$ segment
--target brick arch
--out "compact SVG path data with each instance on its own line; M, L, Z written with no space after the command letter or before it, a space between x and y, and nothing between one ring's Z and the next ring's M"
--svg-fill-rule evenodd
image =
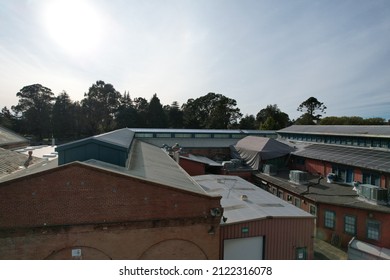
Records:
M141 255L139 259L142 260L191 260L189 259L198 260L207 260L208 258L206 254L198 245L193 242L188 240L178 239L168 239L154 244L144 251Z
M45 259L50 260L68 260L75 259L96 260L112 260L112 258L106 253L99 249L93 247L85 246L74 246L70 247L67 247L57 250L54 251L48 255ZM72 250L74 249L81 249L81 258L76 257L72 257Z

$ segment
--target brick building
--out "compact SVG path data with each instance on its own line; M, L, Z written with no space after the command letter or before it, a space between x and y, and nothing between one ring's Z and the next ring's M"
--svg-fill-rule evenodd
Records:
M238 176L214 175L204 175L192 177L210 194L222 195L221 204L224 210L220 231L220 258L234 260L243 259L247 260L262 259L283 260L306 259L313 259L314 221L314 216L261 189Z
M85 159L84 163L76 161L43 171L0 182L0 259L219 259L219 229L220 217L211 213L221 212L220 197L209 195L197 184L161 149L140 141L133 139L126 161L126 167L102 161L106 153L100 153L101 159ZM85 146L72 144L70 148L90 150L90 141L84 141ZM107 144L94 140L97 146ZM101 147L92 147L97 151L102 151Z
M280 169L272 174L264 171L254 174L254 179L258 185L285 200L317 216L316 225L317 237L327 241L334 245L346 249L353 238L356 242L368 244L381 248L390 248L390 213L389 196L390 160L390 126L295 126L278 131L281 141L294 147L295 151L290 154L287 170Z

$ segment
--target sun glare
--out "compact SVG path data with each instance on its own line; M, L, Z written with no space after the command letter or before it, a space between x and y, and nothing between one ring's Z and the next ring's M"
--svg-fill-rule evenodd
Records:
M48 2L45 12L45 25L51 37L59 46L64 51L71 55L82 55L91 54L99 49L105 29L102 17L90 2L84 1L55 0Z

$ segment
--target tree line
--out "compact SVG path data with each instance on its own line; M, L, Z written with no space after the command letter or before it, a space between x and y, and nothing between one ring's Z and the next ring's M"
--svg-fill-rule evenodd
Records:
M192 98L180 106L178 102L174 101L169 105L162 105L156 93L148 100L142 97L131 98L129 92L119 93L112 84L99 80L91 86L81 101L73 101L65 90L56 96L50 89L40 84L29 85L22 88L16 95L19 99L18 104L10 108L3 107L0 114L0 125L10 129L22 135L29 136L33 140L39 141L53 137L61 141L69 141L99 134L121 128L176 128L199 129L247 129L278 130L293 124L386 124L385 120L380 118L366 119L358 117L332 117L322 118L321 113L325 113L326 106L312 96L300 104L297 109L304 114L296 120L290 120L288 115L280 110L276 104L271 104L260 110L256 115L242 115L236 101L221 94L210 92L205 95L195 99Z

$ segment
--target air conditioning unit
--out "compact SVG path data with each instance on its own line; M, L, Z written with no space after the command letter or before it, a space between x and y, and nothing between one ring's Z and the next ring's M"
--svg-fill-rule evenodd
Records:
M374 202L386 204L389 200L389 191L386 189L382 189L377 186L368 184L360 184L358 188L358 192L359 196L371 201L375 201Z
M303 171L297 170L291 170L289 174L289 178L292 183L299 184L301 185L308 184L308 173Z
M242 160L238 159L231 159L231 161L236 169L237 168L238 168L242 166Z
M269 175L276 175L277 173L277 167L275 165L269 164L265 164L263 168L263 173Z

